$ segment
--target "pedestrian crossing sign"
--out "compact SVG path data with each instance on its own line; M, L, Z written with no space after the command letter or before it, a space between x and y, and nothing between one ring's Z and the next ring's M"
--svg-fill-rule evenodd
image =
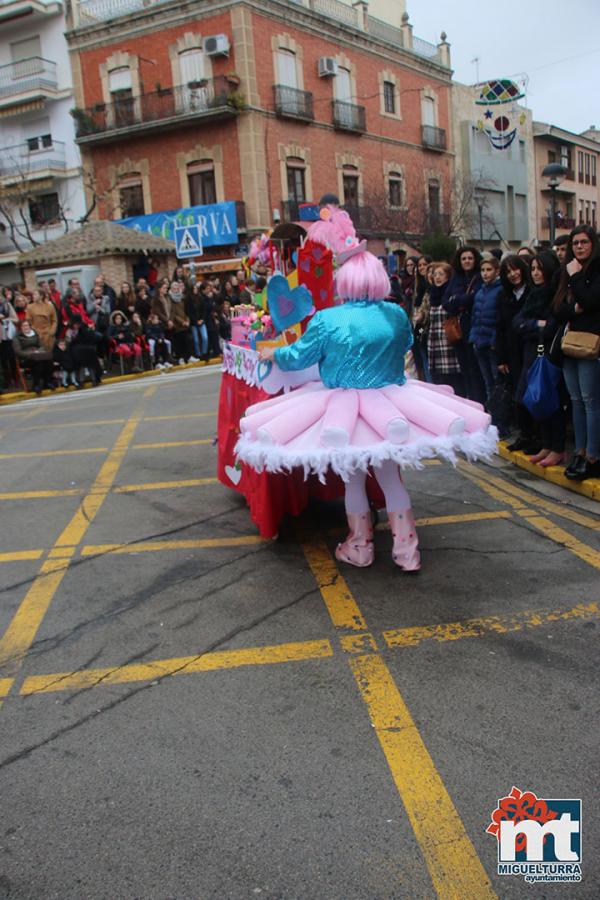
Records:
M175 227L174 232L176 247L176 255L178 259L190 258L203 255L202 241L199 224L191 224L189 225Z

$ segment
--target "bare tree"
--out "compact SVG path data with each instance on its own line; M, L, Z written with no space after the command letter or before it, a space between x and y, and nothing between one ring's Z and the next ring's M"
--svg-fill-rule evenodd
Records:
M36 223L32 217L32 211L40 193L39 181L34 178L36 173L33 167L31 153L23 151L20 146L8 148L0 164L0 221L8 238L17 251L21 252L32 247L40 246L44 241L35 225L50 226L61 224L65 234L75 224L83 225L91 218L98 206L102 203L104 213L110 218L115 212L113 197L117 182L101 185L91 167L84 164L81 168L86 204L85 212L76 222L68 216L70 199L63 188L62 195L56 190L58 201L55 214L52 219L43 223ZM79 182L74 182L73 189L80 191L81 187Z
M466 239L479 231L479 216L481 207L481 223L487 232L497 229L497 225L489 203L488 192L496 186L495 180L491 178L481 169L472 173L462 173L453 181L450 203L450 215L448 233Z

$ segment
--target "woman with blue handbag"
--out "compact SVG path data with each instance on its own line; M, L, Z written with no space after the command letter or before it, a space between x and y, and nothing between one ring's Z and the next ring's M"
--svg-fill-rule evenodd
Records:
M557 327L552 315L552 307L560 266L557 256L551 251L540 251L531 261L530 274L533 287L527 296L523 306L513 319L512 326L520 341L523 365L516 393L517 402L525 405L538 421L542 445L540 451L530 457L530 461L544 467L560 465L565 460L566 416L565 411L566 391L559 373L549 360L545 359L536 365L539 348L543 348L542 355L548 352ZM540 419L528 400L528 384L533 376L537 378L546 377L546 390L555 396L542 398L541 411L555 407L550 415Z

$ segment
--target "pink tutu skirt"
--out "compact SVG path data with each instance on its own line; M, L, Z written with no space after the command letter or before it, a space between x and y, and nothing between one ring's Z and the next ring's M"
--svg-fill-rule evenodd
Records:
M364 470L390 459L403 467L422 467L422 460L437 456L456 464L458 451L470 459L489 458L496 450L498 436L489 416L480 404L456 396L451 387L409 380L403 385L392 385L376 389L328 389L320 382L311 382L298 389L251 406L240 422L240 435L235 450L238 459L258 471L280 472L302 467L306 475L313 473L322 479L329 467L344 479L357 469Z

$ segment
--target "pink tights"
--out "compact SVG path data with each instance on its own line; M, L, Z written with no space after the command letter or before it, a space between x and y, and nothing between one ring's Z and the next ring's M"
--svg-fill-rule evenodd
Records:
M374 468L375 475L385 497L387 512L402 512L411 508L411 503L409 495L403 484L398 465L391 460L386 460L378 467ZM364 514L370 509L366 491L366 473L358 470L351 475L346 483L345 500L345 509L348 514Z

